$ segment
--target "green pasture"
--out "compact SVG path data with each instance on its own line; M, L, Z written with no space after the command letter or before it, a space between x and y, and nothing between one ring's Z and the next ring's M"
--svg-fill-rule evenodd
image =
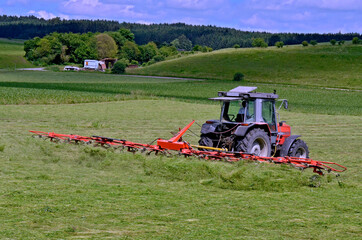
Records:
M19 68L33 67L35 66L25 60L24 56L25 54L22 40L11 40L0 38L0 69L12 69Z
M156 97L169 98L191 102L201 102L211 104L218 104L208 100L208 98L217 96L217 92L222 90L226 91L241 85L249 85L258 87L258 91L265 92L272 92L276 90L280 97L288 99L290 103L290 111L297 112L330 114L337 115L341 114L354 115L362 115L361 91L348 91L331 89L327 89L320 87L306 87L301 85L265 84L247 82L244 83L229 81L206 80L208 81L188 80L158 79L105 74L97 74L77 72L64 73L54 72L2 71L0 74L0 104L48 104L114 101L132 99L151 99Z
M235 73L240 72L245 75L245 80L249 82L260 83L279 83L292 85L317 86L354 89L361 89L362 83L362 45L357 45L347 44L341 46L321 45L304 47L300 46L287 46L281 49L272 47L265 49L248 48L246 49L224 49L210 53L198 54L158 63L147 67L135 69L129 69L128 73L147 75L170 76L201 78L224 80L232 80Z
M200 123L217 115L219 106L168 100L131 100L107 103L40 105L0 105L0 123L2 127L0 142L0 177L2 184L0 191L0 234L1 238L21 239L78 238L159 239L286 239L355 239L362 234L360 213L361 191L361 176L359 172L361 157L360 143L362 139L361 132L361 116L336 116L296 113L285 111L280 112L281 117L293 126L293 133L303 135L303 139L309 144L312 158L341 163L349 169L338 177L332 173L313 180L313 170L301 171L288 166L242 162L234 164L202 161L193 159L159 157L109 151L90 147L65 144L57 144L33 138L28 130L51 131L87 135L102 135L148 143L159 137L166 138L193 119ZM184 137L194 144L197 137L190 133ZM195 124L191 129L197 133L200 128Z
M362 197L360 168L361 164L362 121L361 46L328 46L257 49L224 50L177 59L136 70L138 74L152 74L205 78L209 80L185 80L79 72L35 72L0 69L0 239L102 239L106 238L119 239L358 239L362 236L361 205ZM221 105L206 99L217 96L217 91L226 91L239 85L257 86L259 92L271 92L275 89L281 98L289 100L290 110L279 109L280 119L291 125L293 134L300 134L309 147L311 159L338 162L347 167L347 171L340 174L328 173L320 178L310 169L302 171L290 166L250 162L226 163L179 157L150 156L140 153L133 154L81 145L58 144L32 137L28 130L85 135L100 135L149 144L159 137L167 139L192 120L197 120L183 139L197 144L200 126L205 120L218 118ZM230 81L237 66L248 66L249 71L241 70L246 76L246 82ZM268 64L277 64L280 59L285 65L274 68ZM218 68L215 59L227 63ZM233 58L244 64L234 64ZM1 65L4 53L0 51ZM309 65L302 60L310 59Z

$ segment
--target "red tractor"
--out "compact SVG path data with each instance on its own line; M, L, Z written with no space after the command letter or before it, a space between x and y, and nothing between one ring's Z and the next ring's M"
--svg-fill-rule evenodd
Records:
M199 145L214 148L225 148L233 152L243 152L263 157L278 156L284 157L285 156L305 158L309 158L309 151L305 142L299 139L300 135L291 135L291 127L283 121L278 122L275 104L278 97L277 93L260 93L254 92L258 87L248 87L240 86L227 92L218 92L218 97L210 99L222 102L220 120L209 120L204 123L201 130L201 136L199 141ZM287 110L288 106L288 101L283 99L279 108L283 105Z

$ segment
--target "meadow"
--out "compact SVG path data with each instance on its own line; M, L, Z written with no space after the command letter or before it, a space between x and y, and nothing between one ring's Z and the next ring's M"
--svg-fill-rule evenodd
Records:
M83 238L156 239L283 239L287 238L300 239L354 239L361 235L360 203L361 199L360 151L361 133L361 116L310 114L296 113L285 111L280 112L282 119L292 125L294 134L302 134L305 141L309 144L312 158L337 162L347 166L348 170L339 176L331 173L317 179L311 170L301 171L288 166L242 162L234 164L203 161L197 159L171 158L116 152L84 146L54 143L32 138L28 130L54 131L61 133L75 133L85 135L102 135L148 143L159 137L166 138L193 119L200 123L217 115L219 106L168 100L131 100L103 103L37 105L0 105L2 131L0 141L0 177L2 184L0 192L0 237L15 239ZM191 142L197 141L197 137L190 133L184 137ZM196 124L192 129L196 134L200 129Z
M225 49L205 54L198 54L155 64L146 68L130 69L129 73L145 75L172 76L224 80L232 80L235 73L240 72L244 74L247 81L258 83L270 83L274 84L279 83L291 85L316 86L320 86L336 88L361 89L362 83L361 77L362 73L362 46L346 43L346 45L338 46L334 46L322 44L315 46L302 47L301 45L287 46L281 49L274 47L270 47L266 49L245 48L241 49Z
M0 239L63 239L80 238L101 239L105 238L126 239L358 239L362 234L361 222L362 178L359 170L361 166L362 118L361 86L355 83L360 81L360 68L347 73L342 69L336 69L335 75L348 74L337 85L347 90L330 89L330 83L306 84L302 75L299 82L280 82L277 77L273 83L251 80L248 76L245 82L233 82L224 77L220 80L185 80L75 72L29 72L4 69L0 71ZM281 98L288 98L290 110L279 109L280 119L291 125L293 134L300 134L309 146L311 159L333 161L345 166L349 169L341 174L329 173L322 177L317 176L309 169L301 171L290 166L257 163L244 161L232 164L179 157L149 156L139 153L134 154L80 145L58 144L31 137L29 130L85 135L100 135L149 144L158 137L167 139L193 119L197 121L183 139L193 143L197 142L201 124L207 120L218 118L221 105L206 99L216 96L218 91L231 89L239 85L257 86L259 92L271 92L275 89ZM171 70L160 74L171 75ZM321 71L318 75L324 77L325 72ZM275 51L267 48L264 52ZM173 61L185 61L181 58ZM202 74L197 77L208 77ZM149 71L145 68L139 71Z
M23 43L25 42L22 40L12 40L1 38L0 39L0 69L11 69L22 68L33 67L35 66L25 60L23 56L25 55Z
M339 114L358 115L362 115L362 102L360 101L362 92L358 90L352 90L346 91L335 89L325 89L325 87L316 87L300 85L276 84L262 84L251 82L241 82L210 80L204 81L190 80L158 79L116 75L75 72L68 73L48 72L8 71L2 71L0 74L0 104L42 104L75 103L94 102L113 101L133 99L169 98L182 101L193 102L200 102L217 105L207 98L215 97L218 91L226 91L241 85L258 86L258 91L263 92L272 92L276 90L280 97L288 99L290 103L290 111L339 115Z

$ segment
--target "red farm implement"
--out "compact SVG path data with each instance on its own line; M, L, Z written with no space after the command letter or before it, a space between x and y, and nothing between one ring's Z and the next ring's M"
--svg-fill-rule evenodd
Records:
M234 162L242 160L280 164L288 164L300 169L313 168L313 171L323 176L323 171L344 172L347 168L336 163L323 161L317 161L307 158L291 157L287 156L283 157L264 157L255 155L255 154L243 152L232 152L225 149L201 146L196 146L192 145L186 141L181 141L182 137L195 121L192 121L169 140L161 139L157 139L157 144L154 145L137 143L125 140L99 136L88 137L70 134L71 135L59 134L52 132L30 131L37 137L48 139L53 142L81 143L108 148L123 150L134 153L138 151L148 154L155 153L156 155L160 154L168 156L177 155L188 157L196 157L201 159L221 161Z

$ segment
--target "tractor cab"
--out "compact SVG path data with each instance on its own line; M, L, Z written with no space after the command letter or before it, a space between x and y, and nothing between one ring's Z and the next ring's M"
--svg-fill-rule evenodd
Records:
M253 92L258 88L254 87L246 87L240 86L233 89L228 92L218 92L219 97L209 99L214 100L221 101L222 105L221 109L220 122L227 124L241 124L245 126L255 123L263 124L267 124L271 132L277 132L277 121L275 111L275 101L278 97L278 94L260 93Z
M297 139L298 135L291 136L290 126L283 122L277 123L275 103L278 98L277 93L259 93L255 91L258 87L250 87L240 86L227 92L219 91L217 97L209 99L221 102L221 111L219 120L209 120L202 126L199 144L202 146L221 148L226 148L231 151L252 153L259 156L284 155L290 154L289 151L292 144L296 141L302 141ZM300 157L308 157L308 149L303 141ZM288 107L287 101L283 100L285 107Z

